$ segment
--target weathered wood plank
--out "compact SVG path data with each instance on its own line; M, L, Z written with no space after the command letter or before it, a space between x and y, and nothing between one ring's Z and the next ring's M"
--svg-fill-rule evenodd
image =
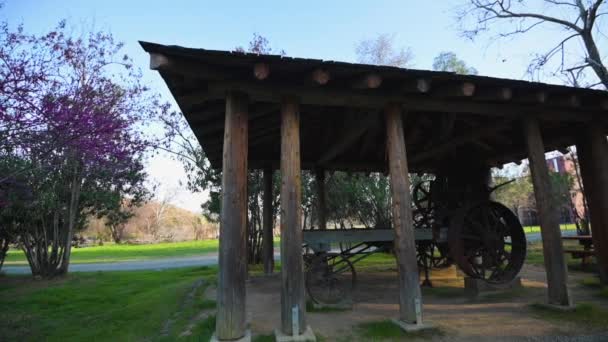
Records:
M263 248L263 256L264 274L272 274L274 271L274 258L273 235L273 179L273 170L269 167L265 167L263 173L263 180L264 184L263 197L263 234L262 238Z
M389 164L390 184L392 200L393 226L395 233L395 252L397 259L400 295L399 294L400 314L400 320L409 323L420 323L421 317L422 303L417 263L416 259L415 238L413 227L408 169L401 111L401 106L397 104L391 104L385 109L386 121L387 147Z
M547 275L548 291L548 304L563 305L571 305L571 300L567 286L567 270L564 257L559 222L559 209L553 199L548 167L545 160L545 150L537 118L528 116L523 119L524 136L526 140L538 216L540 222L543 247L544 262Z
M302 253L301 173L300 150L300 118L298 102L294 97L285 97L282 102L281 111L281 213L281 277L282 281L281 292L281 327L283 334L292 335L293 308L296 308L298 319L299 334L305 331L306 325L306 317L304 287L304 277Z
M246 235L247 205L247 170L248 100L246 95L235 92L227 94L226 105L222 184L222 206L220 222L219 271L218 277L216 335L221 340L233 340L244 336L246 329L246 295L245 282L247 275Z
M576 144L580 165L585 193L590 212L591 225L593 242L596 253L600 278L604 284L608 284L608 142L600 124L595 123L588 126L580 138L580 142Z

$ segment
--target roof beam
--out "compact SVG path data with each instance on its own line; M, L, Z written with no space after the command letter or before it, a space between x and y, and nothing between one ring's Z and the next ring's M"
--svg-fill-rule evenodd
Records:
M512 99L513 93L511 88L505 87L479 87L475 92L474 100L483 101L507 101Z
M332 160L350 147L358 139L371 128L371 123L377 119L376 115L370 114L358 120L354 118L350 120L351 124L345 131L341 138L328 148L324 154L319 158L318 163L322 165Z
M475 133L453 138L434 147L428 149L423 152L414 155L409 159L411 163L418 163L427 160L427 159L440 156L464 145L470 143L477 141L486 136L490 136L510 127L508 123L503 122L498 124L487 127L483 127L475 130Z
M425 112L443 112L477 114L491 116L517 117L527 113L533 113L544 119L550 120L555 119L575 121L587 121L595 114L606 116L605 112L601 110L585 110L549 108L544 109L537 106L529 104L507 103L499 105L488 103L436 97L421 95L410 95L401 93L389 92L378 94L364 93L360 91L348 91L325 88L313 88L280 84L262 83L264 84L244 81L217 81L209 84L209 90L214 92L219 98L223 98L227 90L239 90L247 93L258 101L273 102L279 102L282 94L287 93L298 94L302 105L340 106L345 107L355 107L381 109L388 103L393 102L404 103L404 109Z
M379 88L383 81L381 76L375 73L369 73L358 79L354 81L353 85L352 86L356 89L374 89Z
M441 97L470 97L474 95L476 87L474 83L468 82L461 82L463 83L449 84L443 85L437 88L433 93Z
M409 80L405 82L404 83L401 90L404 92L409 93L427 93L430 91L431 87L431 80L426 78L419 78L417 79Z

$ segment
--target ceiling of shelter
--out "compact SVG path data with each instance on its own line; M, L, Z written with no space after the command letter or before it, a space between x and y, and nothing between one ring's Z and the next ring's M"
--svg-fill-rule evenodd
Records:
M166 46L141 42L144 49L151 54L151 67L160 72L214 167L221 168L224 126L225 96L227 91L241 91L249 95L249 164L251 168L278 167L280 159L280 103L285 95L296 95L300 101L301 167L357 171L384 171L387 165L383 108L390 102L400 103L404 110L404 127L410 171L429 171L464 160L482 161L492 166L527 158L521 126L521 116L534 115L539 118L546 150L560 149L574 144L584 125L591 121L605 126L608 121L608 92L477 76L465 76L448 73L292 58Z

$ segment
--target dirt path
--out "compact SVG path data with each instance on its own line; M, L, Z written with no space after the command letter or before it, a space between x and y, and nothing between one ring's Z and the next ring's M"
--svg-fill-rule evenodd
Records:
M537 318L529 307L530 303L543 302L545 294L544 272L541 267L526 266L522 273L524 289L514 294L510 295L473 299L466 297L461 289L463 285L462 277L457 277L454 270L432 275L435 289L424 290L424 307L425 319L432 322L442 331L444 335L433 337L432 341L552 341L556 340L571 341L608 341L608 335L570 324L557 323ZM352 331L361 323L385 320L398 315L398 292L395 272L378 272L372 273L362 272L359 276L358 286L353 296L355 304L352 310L339 312L319 313L308 313L308 321L314 331L329 341L357 341L357 334ZM258 334L268 334L280 325L280 280L278 276L266 277L252 277L248 285L248 313L252 331ZM585 289L578 285L580 280L590 275L571 272L571 287L575 301L588 301L591 297Z

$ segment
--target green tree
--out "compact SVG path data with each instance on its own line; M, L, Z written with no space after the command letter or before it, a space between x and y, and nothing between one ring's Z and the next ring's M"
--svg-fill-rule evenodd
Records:
M453 72L457 74L470 75L475 75L478 73L476 69L467 65L464 61L458 58L454 52L441 52L438 56L434 58L433 65L433 70L438 71L442 71Z

